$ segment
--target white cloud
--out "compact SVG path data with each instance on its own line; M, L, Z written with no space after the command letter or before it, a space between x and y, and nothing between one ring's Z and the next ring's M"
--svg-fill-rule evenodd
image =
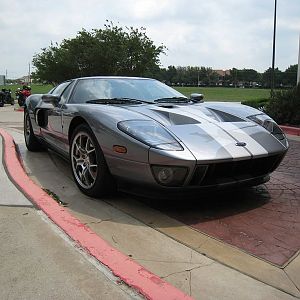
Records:
M60 43L62 39L74 37L78 31L84 28L88 30L103 27L106 19L123 26L146 27L148 36L158 45L162 43L168 47L167 55L161 57L161 61L164 66L173 65L197 65L210 66L214 68L252 68L263 71L271 65L274 0L212 0L208 1L198 0L185 1L181 0L109 0L87 0L83 1L75 0L54 0L50 1L40 0L23 1L19 0L11 0L1 3L0 26L0 37L2 42L0 49L0 74L4 74L7 68L9 77L17 77L27 73L28 65L34 54L40 52L42 47L48 47L51 41ZM279 0L278 5L276 64L280 69L284 69L290 65L297 63L298 47L300 28L300 0Z

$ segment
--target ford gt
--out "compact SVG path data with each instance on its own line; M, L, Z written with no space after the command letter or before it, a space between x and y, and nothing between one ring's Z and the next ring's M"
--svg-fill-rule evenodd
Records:
M72 79L58 85L46 94L34 94L27 98L24 110L24 134L26 145L29 151L37 151L50 148L56 151L69 160L74 179L81 192L93 197L100 197L110 192L121 183L132 183L159 190L177 190L218 189L230 186L243 185L251 186L260 184L269 180L269 176L281 162L288 149L288 142L284 134L274 120L261 111L238 103L214 102L204 102L202 94L192 94L189 98L170 87L154 79L131 77L98 76Z

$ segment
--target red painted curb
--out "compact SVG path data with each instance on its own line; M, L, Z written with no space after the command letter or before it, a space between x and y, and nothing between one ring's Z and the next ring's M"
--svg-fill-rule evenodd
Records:
M280 125L280 128L287 134L293 135L300 136L300 128L288 126Z
M15 108L14 110L19 112L23 112L24 110L24 108L22 107L18 108Z
M107 266L114 274L127 284L132 287L148 299L166 300L183 299L192 299L192 298L170 284L163 280L132 260L127 256L110 246L107 242L102 239L87 226L82 223L56 202L28 177L19 160L19 157L16 151L14 140L6 131L0 128L0 134L4 141L3 145L4 163L9 176L16 186L52 220L56 224L72 239L103 264Z

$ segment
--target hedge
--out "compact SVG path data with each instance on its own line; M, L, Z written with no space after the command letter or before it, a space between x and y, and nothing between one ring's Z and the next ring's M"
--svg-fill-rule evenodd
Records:
M280 124L284 124L300 126L300 84L294 88L289 90L279 91L274 93L273 97L271 97L269 103L265 107L266 113L270 115L274 120Z

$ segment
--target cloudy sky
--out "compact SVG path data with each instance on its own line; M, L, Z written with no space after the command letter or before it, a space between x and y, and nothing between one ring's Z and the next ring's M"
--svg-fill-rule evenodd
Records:
M34 54L41 52L41 48L48 47L52 41L60 43L64 38L72 38L83 28L90 30L94 28L103 28L106 19L123 26L146 27L146 34L159 46L162 42L168 49L166 55L161 55L161 64L166 67L170 65L181 66L208 66L215 69L244 68L253 68L259 71L263 71L271 65L273 25L274 0L123 0L18 0L0 0L0 74L5 74L7 69L8 78L15 78L28 74L28 65L32 60ZM283 71L290 65L297 63L298 57L300 26L300 0L278 0L277 17L276 66Z

